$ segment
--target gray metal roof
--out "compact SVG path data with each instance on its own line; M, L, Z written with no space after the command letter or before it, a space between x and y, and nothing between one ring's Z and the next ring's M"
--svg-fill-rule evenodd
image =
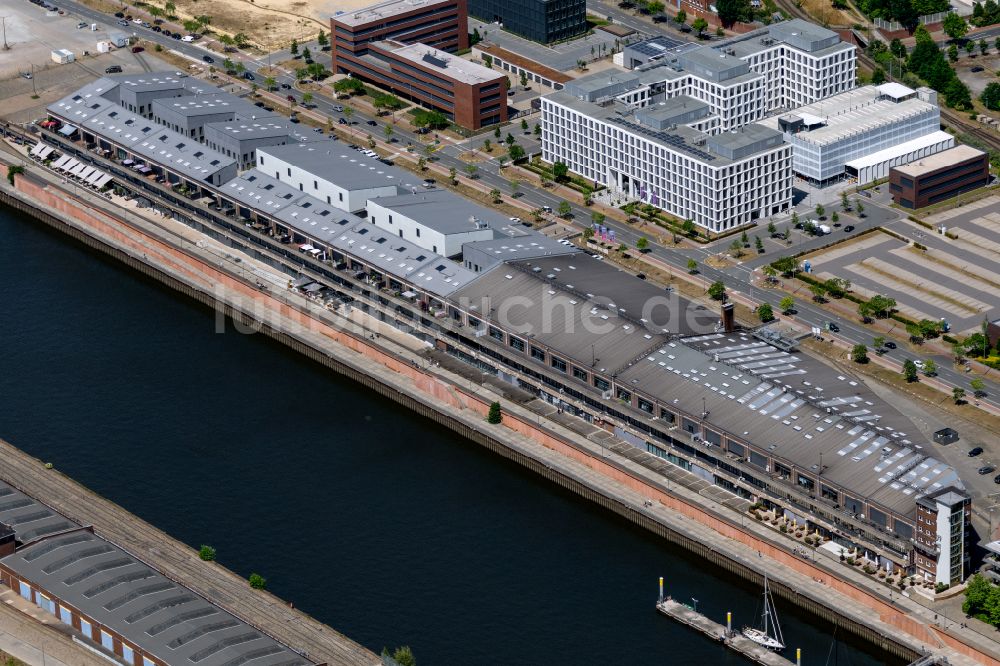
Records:
M79 525L0 480L0 522L14 529L16 541L27 543L44 536L79 527Z
M235 165L234 160L190 138L170 130L151 120L146 119L104 99L94 98L85 103L67 102L63 100L48 107L51 111L81 128L103 137L155 163L160 164L194 179L206 180L218 171Z
M842 487L850 494L867 498L904 516L912 512L917 497L961 484L954 468L932 457L930 446L908 419L882 400L860 380L837 372L810 356L782 350L747 333L714 333L668 343L622 373L618 381L692 414L709 413L705 422L749 441L807 472L818 473L822 453L823 478Z
M470 302L485 316L487 309L493 313L489 318L530 340L535 340L582 366L612 373L667 341L669 334L711 331L719 316L586 254L571 255L510 262L496 266L453 295L452 300Z
M137 560L121 549L84 530L43 540L2 559L5 566L101 624L114 630L135 646L169 664L195 663L199 666L230 666L251 663L255 666L308 666L311 662Z
M339 142L327 139L313 143L273 146L257 149L258 159L260 155L269 155L298 167L347 190L368 189L393 185L410 189L420 187L421 181L415 176L397 167L387 165L351 149Z
M414 193L405 193L394 196L384 196L373 199L373 203L412 219L421 224L442 234L458 234L477 230L477 223L486 223L493 228L505 227L509 222L509 218L500 212L477 204L463 197L458 196L447 190L422 188Z
M281 210L306 196L298 189L282 182L257 169L251 169L224 184L220 189L222 196L256 209L266 214L274 215Z
M474 249L484 253L494 258L498 261L510 261L578 253L579 249L573 246L568 246L554 239L534 231L511 225L507 225L493 230L494 238L490 240L476 241L464 243L462 247L463 252Z
M177 115L188 118L226 114L242 120L250 120L254 118L277 117L276 113L266 111L236 96L222 91L157 99L152 102L154 109L154 116L157 112L155 107L161 107Z

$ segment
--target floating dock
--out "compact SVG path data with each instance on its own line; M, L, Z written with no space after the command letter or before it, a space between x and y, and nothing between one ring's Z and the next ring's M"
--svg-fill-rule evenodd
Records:
M754 662L766 666L795 666L795 663L766 648L746 638L738 632L728 632L726 626L717 623L687 606L669 598L665 598L656 604L656 610L698 631L723 644Z

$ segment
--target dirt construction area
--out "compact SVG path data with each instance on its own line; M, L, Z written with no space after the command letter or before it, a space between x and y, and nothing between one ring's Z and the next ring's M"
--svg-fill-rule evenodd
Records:
M339 11L349 11L372 4L374 0L174 0L177 15L184 18L200 15L212 16L212 29L232 34L242 32L250 37L251 42L266 50L274 50L287 46L294 38L302 41L315 37L321 29L329 33L331 17ZM155 0L152 4L162 6L163 2Z
M68 12L63 16L23 0L0 1L0 13L5 16L6 40L10 50L0 50L0 81L17 77L22 72L30 72L32 64L36 71L66 66L57 64L51 60L51 50L63 48L72 51L78 59L83 59L86 51L94 55L97 51L97 42L108 38L109 32L118 32L98 23L97 30L92 32L90 23L79 29L80 19ZM0 92L7 92L6 85L0 82ZM0 98L7 96L0 93Z
M896 299L899 313L911 319L946 320L955 332L966 333L977 329L985 316L991 320L1000 317L1000 214L1000 197L992 196L978 202L928 217L925 222L936 228L942 224L949 235L930 230L911 221L900 221L892 226L892 231L926 248L922 249L884 233L873 233L808 256L816 277L825 280L834 276L851 280L854 293L864 297L880 294Z

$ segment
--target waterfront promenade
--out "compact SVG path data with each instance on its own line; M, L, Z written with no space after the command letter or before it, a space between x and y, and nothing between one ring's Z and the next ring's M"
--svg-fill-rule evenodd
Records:
M82 525L93 525L95 533L119 546L173 580L185 586L314 661L332 666L373 666L382 662L374 653L305 614L292 608L284 601L265 591L253 590L245 580L217 563L201 561L196 551L53 469L46 469L44 463L26 454L7 442L0 440L0 479Z
M92 227L90 232L135 257L157 265L159 270L244 312L251 312L321 362L326 358L395 391L454 421L474 439L502 442L505 455L533 461L554 480L568 486L578 484L600 495L601 503L641 524L662 526L747 569L759 572L766 569L780 586L872 629L876 636L894 636L914 651L942 650L954 664L999 663L997 645L983 636L959 632L961 640L933 627L932 614L908 599L889 600L883 588L858 578L860 574L828 562L811 563L788 552L788 546L759 524L736 525L728 510L682 485L672 485L660 474L618 455L608 457L599 442L550 421L543 426L537 414L522 406L505 403L505 425L491 427L482 420L487 406L497 394L444 368L421 368L424 356L385 340L370 344L356 325L295 294L264 294L239 276L246 268L227 267L209 241L179 250L163 234L170 224L177 227L174 241L192 231L178 223L133 221L146 235L102 219L103 228ZM46 209L65 212L60 197L41 202ZM261 264L250 269L274 272L273 268Z

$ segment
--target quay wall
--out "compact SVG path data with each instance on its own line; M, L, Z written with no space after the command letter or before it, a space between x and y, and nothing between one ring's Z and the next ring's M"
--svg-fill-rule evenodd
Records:
M510 460L672 542L712 564L760 585L762 574L730 554L711 547L622 501L511 446L487 427L457 419L441 410L441 405L471 411L485 418L489 405L486 400L448 382L379 347L377 343L322 323L271 295L263 293L226 272L135 228L123 231L120 220L72 200L29 177L18 176L15 188L24 198L0 190L0 201L113 257L142 274L156 280L224 314L240 324L254 328L311 359L416 412L439 423L495 453ZM902 659L918 658L916 643L937 647L943 643L980 663L1000 666L1000 661L945 633L918 621L871 593L831 576L829 572L711 513L708 509L665 491L606 458L596 457L545 427L505 411L503 426L586 466L741 544L754 548L784 567L808 576L868 607L881 621L904 635L881 631L858 618L849 617L829 603L771 579L772 592ZM417 390L408 392L371 375L345 357L336 357L217 297L213 281L314 331L408 379ZM91 234L106 235L134 252L129 253ZM190 283L177 278L172 272L190 278ZM201 262L196 271L191 268L192 261Z

